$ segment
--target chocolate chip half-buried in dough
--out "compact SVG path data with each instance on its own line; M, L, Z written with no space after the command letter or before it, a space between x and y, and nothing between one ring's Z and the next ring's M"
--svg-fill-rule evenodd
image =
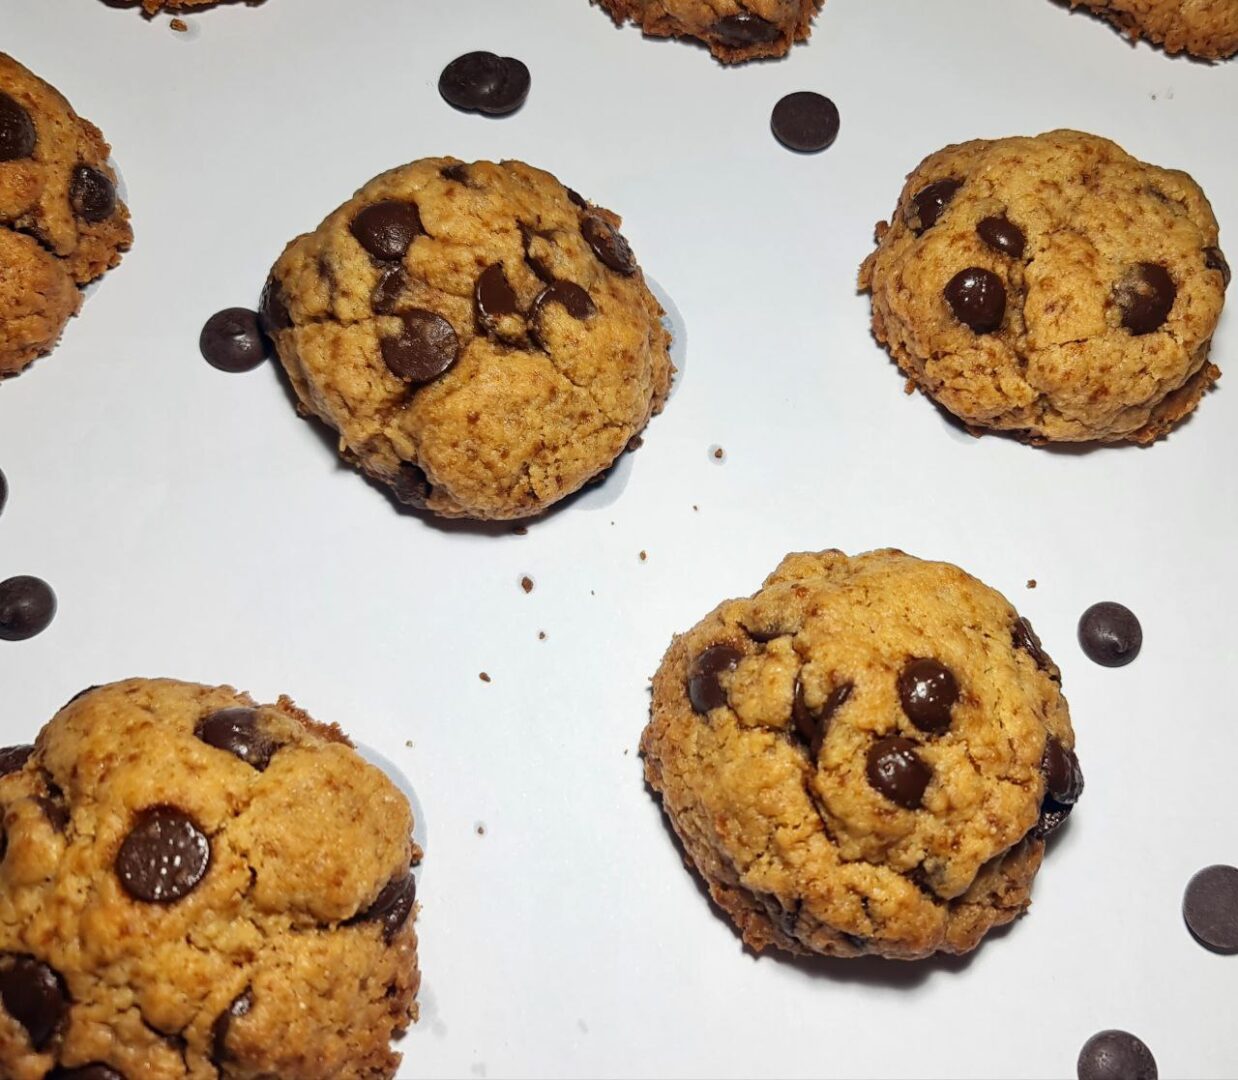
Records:
M1158 1072L1155 1060L1150 1050L1140 1039L1125 1031L1111 1029L1099 1032L1086 1042L1080 1052L1077 1063L1077 1080L1158 1080Z
M1218 247L1211 247L1204 250L1204 259L1206 267L1221 274L1223 287L1227 288L1231 280L1231 270L1222 250Z
M217 1017L212 1026L212 1047L211 1060L218 1068L229 1056L226 1044L232 1021L248 1014L253 1006L253 996L251 988L248 988L234 999L226 1010Z
M358 212L350 224L350 232L370 255L381 261L393 261L402 259L415 238L424 233L417 206L410 202L395 200L385 200L370 205Z
M736 48L741 48L753 45L774 43L781 36L781 32L776 25L757 15L747 12L742 12L723 17L714 23L712 32L722 44Z
M1094 662L1107 667L1119 667L1130 663L1138 656L1142 645L1142 629L1138 619L1127 607L1115 602L1100 602L1089 607L1081 617L1078 626L1078 640L1083 651Z
M21 770L34 751L34 745L20 745L0 749L0 778Z
M477 111L490 115L505 115L516 111L526 100L531 84L530 74L525 64L515 58L501 57L483 50L462 55L451 62L442 70L438 85L441 96L452 106L463 111Z
M0 92L0 162L19 160L32 157L37 141L37 131L29 112L24 106L8 94Z
M991 248L1013 258L1021 258L1025 252L1026 238L1021 229L1004 216L991 216L983 219L977 224L976 230L981 239Z
M483 329L491 333L495 332L499 319L519 313L518 299L507 279L501 263L496 263L487 267L477 279L474 290L474 307L478 322Z
M969 267L957 273L946 285L943 294L955 317L977 334L990 333L1000 327L1005 313L1006 299L1005 288L1000 278L989 270L977 267Z
M1215 951L1225 953L1238 952L1238 868L1227 865L1213 865L1197 872L1189 881L1183 898L1183 917L1190 931L1202 944Z
M69 191L72 208L77 216L88 223L98 223L110 217L115 210L116 202L115 188L111 180L101 171L85 165L78 165L73 171Z
M840 126L839 110L831 99L813 91L798 91L785 96L776 103L771 113L771 129L777 140L790 149L806 153L819 152L831 146L837 137Z
M844 682L833 689L819 710L814 710L808 707L804 697L802 685L797 678L792 707L792 719L798 734L808 744L811 756L815 760L819 754L832 717L849 698L854 688L854 683Z
M530 315L531 326L534 338L540 344L545 344L542 322L550 305L555 304L561 305L571 317L579 321L587 320L596 313L596 307L587 291L574 283L566 281L556 281L547 287L535 298Z
M207 320L200 334L199 345L202 356L213 367L229 373L238 373L256 369L270 354L267 340L261 329L258 314L248 308L234 307L219 311Z
M403 315L403 329L399 334L381 339L380 346L386 366L396 377L414 384L426 383L440 376L456 362L459 350L458 338L450 322L437 313L414 307Z
M275 278L269 277L264 285L259 304L259 317L263 331L269 336L279 331L291 328L293 324L280 284Z
M923 795L932 777L931 769L921 759L913 742L900 736L888 736L877 741L870 747L867 758L866 772L869 782L881 795L905 809L914 810L921 806Z
M48 627L55 615L57 608L57 600L50 586L40 578L22 574L0 582L0 639L10 641L26 640L40 633Z
M98 1062L74 1068L56 1067L44 1080L127 1080L122 1074L109 1066Z
M0 954L0 1004L7 1013L25 1028L36 1051L42 1051L63 1023L69 1010L68 992L60 975L48 965L32 956L23 954Z
M1051 666L1051 662L1029 620L1024 617L1018 617L1013 624L1011 634L1013 647L1026 651L1031 657L1040 670L1048 672Z
M688 670L688 694L692 707L697 713L706 714L712 709L726 704L727 698L718 678L719 673L734 670L744 655L731 645L720 644L709 647L696 657Z
M255 709L236 707L216 711L200 719L195 726L194 733L197 738L215 748L230 753L258 771L266 770L274 753L281 745L261 730L259 725L260 715Z
M956 678L946 666L931 658L913 658L902 669L897 684L902 710L917 728L928 733L938 734L947 730L951 722L951 710L959 698L959 688Z
M1143 262L1138 264L1115 286L1114 297L1121 313L1121 324L1135 336L1151 333L1163 325L1170 313L1176 298L1176 286L1165 267L1157 263Z
M8 492L8 486L6 477L2 470L0 470L0 513L2 513L7 502Z
M1067 750L1056 737L1050 735L1047 739L1042 758L1041 769L1045 777L1047 794L1058 803L1071 806L1079 800L1084 788L1084 780L1077 756L1073 750Z
M582 235L602 263L611 269L624 275L631 275L637 268L637 263L633 253L625 238L608 222L596 215L590 215L585 217L581 224Z
M348 925L377 921L382 923L385 940L390 943L407 920L414 906L416 897L416 879L410 874L394 879L383 888L370 906L348 921Z
M920 235L934 225L962 185L962 181L952 178L947 178L929 184L914 195L909 202L905 215L907 224L916 235Z
M198 886L207 873L211 856L210 842L196 823L183 811L171 806L157 806L145 810L124 840L116 857L114 869L125 891L136 900L154 903L169 903L181 899Z

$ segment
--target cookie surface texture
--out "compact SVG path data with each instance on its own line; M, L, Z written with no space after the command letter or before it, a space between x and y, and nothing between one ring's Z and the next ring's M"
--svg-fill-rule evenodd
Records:
M1071 0L1071 6L1089 10L1106 19L1132 39L1145 38L1160 45L1169 53L1185 52L1200 58L1216 60L1227 58L1238 52L1238 0Z

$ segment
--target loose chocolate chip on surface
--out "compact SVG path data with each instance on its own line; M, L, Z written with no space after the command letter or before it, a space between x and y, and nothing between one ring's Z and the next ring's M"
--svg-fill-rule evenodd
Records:
M195 736L206 744L232 754L258 771L266 770L273 755L281 745L260 729L259 722L260 716L256 709L236 707L216 711L200 719L194 729Z
M727 698L718 678L719 673L734 670L744 655L731 645L720 644L706 648L690 665L688 673L688 693L693 709L700 714L708 713L712 709L726 704Z
M1077 1080L1157 1080L1158 1072L1155 1060L1150 1050L1141 1040L1127 1032L1118 1030L1104 1030L1091 1037L1084 1045L1080 1052L1077 1063Z
M124 1075L103 1063L93 1063L75 1068L57 1067L47 1075L46 1080L125 1080Z
M382 889L372 904L349 921L349 925L366 922L381 921L385 940L390 943L407 920L414 906L416 897L416 882L411 873L403 877L392 880Z
M57 601L54 593L48 584L39 578L27 575L21 575L0 582L0 639L10 641L26 640L42 632L51 622L57 610Z
M596 215L589 215L582 220L581 229L583 237L603 264L624 275L631 275L637 268L637 262L625 238L608 222Z
M226 1044L232 1021L248 1014L253 1006L252 990L248 988L233 1000L228 1008L216 1018L212 1026L212 1048L211 1061L219 1067L229 1056Z
M1047 653L1043 650L1040 638L1035 632L1030 622L1024 617L1018 617L1013 624L1011 634L1013 646L1027 652L1042 671L1049 671L1052 663Z
M832 690L819 710L810 709L805 702L802 685L797 678L792 709L792 719L799 734L808 745L811 755L814 759L818 756L832 717L849 698L854 688L854 683L844 682Z
M412 308L403 315L403 329L398 335L382 338L380 344L384 361L393 375L410 383L419 384L429 382L442 374L454 364L458 356L459 342L452 324L440 315L420 308Z
M268 344L260 326L258 313L246 308L232 307L216 313L207 320L200 334L199 345L202 355L211 366L223 371L237 373L251 370L263 362L269 355Z
M195 822L181 810L170 806L155 806L144 811L122 844L116 858L114 868L122 886L134 899L155 903L168 903L181 899L195 889L207 873L211 857L210 842Z
M932 777L931 770L918 755L916 745L908 739L898 736L888 736L875 742L868 751L866 772L869 782L880 794L905 809L914 810L921 806L923 795Z
M1165 267L1157 263L1143 262L1136 265L1114 289L1114 296L1121 313L1121 324L1137 337L1154 331L1166 322L1176 298L1176 286Z
M115 211L116 201L114 184L103 172L86 165L78 165L73 172L69 189L70 201L76 216L89 223L98 223L109 217Z
M1190 880L1185 891L1183 903L1183 916L1190 931L1202 944L1215 951L1225 953L1238 952L1238 868L1226 865L1213 865L1197 872Z
M490 115L504 115L516 111L526 100L531 84L528 68L520 60L478 50L458 57L443 68L438 85L440 95L453 107L466 111L478 111Z
M1078 624L1078 640L1083 651L1092 661L1107 667L1119 667L1128 664L1138 656L1142 643L1142 629L1138 619L1128 608L1115 602L1102 602L1093 605L1085 611Z
M918 236L934 225L962 185L962 181L952 178L948 178L931 183L911 197L905 216L908 225Z
M350 232L370 255L382 261L394 261L402 259L415 238L424 233L417 206L410 202L395 200L384 200L367 206L357 213L350 225Z
M29 955L21 954L0 955L0 1002L7 1013L25 1028L35 1050L41 1052L47 1045L65 1020L69 1007L68 992L59 974L46 964Z
M813 91L798 91L785 96L776 103L771 115L771 130L779 142L791 149L802 152L818 152L831 146L839 133L840 119L837 107L831 99Z
M493 332L501 318L519 313L518 301L515 293L505 276L502 264L496 263L487 267L477 279L474 291L474 302L477 319L483 329Z
M37 136L36 128L27 109L8 94L0 92L0 161L12 161L31 157L36 146Z
M1219 272L1222 277L1223 286L1227 288L1231 280L1231 270L1222 250L1218 247L1211 247L1204 250L1204 256L1205 266L1209 269Z
M34 745L20 745L0 749L0 778L21 770L34 751Z
M1056 802L1065 805L1072 805L1078 801L1084 789L1084 779L1077 756L1073 750L1067 750L1057 738L1051 735L1047 739L1042 757L1041 768L1045 778L1047 794Z
M917 728L925 732L937 734L947 730L951 722L951 711L959 696L959 686L953 673L941 663L931 658L913 658L902 669L897 683L901 706L905 714Z
M1003 320L1006 303L1006 291L1001 279L991 271L977 267L969 267L954 275L944 288L944 296L956 318L977 334L989 333L999 328Z
M417 465L407 462L402 462L399 467L399 471L392 487L397 498L403 503L418 509L425 509L432 487L425 472Z
M572 318L583 321L593 316L596 312L596 307L587 291L574 283L566 281L556 281L544 289L535 299L531 314L534 333L541 340L540 324L548 306L553 303L561 305Z
M712 34L723 44L736 48L740 48L761 44L771 44L779 39L781 32L776 25L748 11L722 17L713 24Z
M1021 258L1025 250L1026 239L1023 231L1004 216L991 216L983 219L977 224L976 230L981 239L990 247L1013 258Z

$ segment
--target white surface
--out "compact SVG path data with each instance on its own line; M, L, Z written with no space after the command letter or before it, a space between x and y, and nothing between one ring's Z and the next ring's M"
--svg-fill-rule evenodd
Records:
M1187 425L1154 448L1053 453L959 434L903 382L868 334L868 303L853 287L876 220L889 214L906 171L945 142L1074 126L1113 137L1142 159L1188 169L1209 192L1236 265L1238 62L1212 67L1128 46L1107 26L1040 0L829 0L811 42L783 62L723 70L697 47L646 41L580 0L279 0L192 15L190 36L91 0L0 0L0 45L61 89L108 136L128 187L137 241L48 358L0 389L0 460L12 492L0 525L0 575L38 573L59 592L60 615L41 638L0 647L0 743L26 740L81 686L139 673L234 683L269 701L282 691L405 769L428 818L421 890L422 1021L406 1039L403 1077L542 1075L1069 1076L1081 1043L1100 1027L1126 1027L1150 1043L1165 1078L1238 1075L1231 1023L1238 962L1198 948L1179 920L1180 890L1198 867L1238 859L1232 764L1238 397L1226 378ZM965 960L905 966L873 961L806 964L748 955L681 866L635 754L652 674L667 643L724 597L751 592L788 549L888 546L955 561L1005 592L1032 620L1063 669L1088 785L1083 803L1040 874L1032 914ZM617 490L608 484L518 535L433 526L407 515L342 466L315 428L296 419L273 370L225 376L197 355L201 322L222 306L252 303L278 251L384 167L448 151L462 158L520 156L616 211L648 275L679 312L683 381ZM434 89L443 63L477 47L523 58L534 78L526 108L499 121L450 110ZM768 134L769 109L783 92L817 88L839 103L843 131L831 151L808 158L785 152ZM1074 644L1076 617L1098 599L1127 602L1145 625L1144 655L1124 671L1092 666ZM1226 369L1238 351L1238 319L1226 314L1212 355Z

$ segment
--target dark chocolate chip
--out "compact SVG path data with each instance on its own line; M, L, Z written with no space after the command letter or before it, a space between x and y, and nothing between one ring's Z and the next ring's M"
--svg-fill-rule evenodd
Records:
M49 794L45 796L37 796L35 800L51 828L56 832L63 834L67 829L70 819L70 812L66 801L60 788L53 784L49 784Z
M114 183L101 171L86 165L78 165L73 172L69 189L70 201L76 216L89 223L98 223L112 216L116 206L116 197Z
M1225 953L1238 952L1238 868L1226 865L1214 865L1199 871L1191 878L1185 891L1183 903L1183 916L1190 931L1202 944L1215 951Z
M32 157L37 141L37 131L28 110L21 104L8 94L0 92L0 162L17 160Z
M229 1057L226 1042L233 1020L243 1017L251 1011L253 1004L253 997L251 988L247 988L244 992L236 997L225 1011L218 1016L212 1026L212 1047L211 1060L217 1066L221 1066Z
M441 96L453 107L466 111L478 111L491 115L504 115L516 111L526 100L531 84L528 68L519 60L481 51L464 54L451 62L442 71L438 85Z
M951 711L960 696L958 683L951 670L933 658L913 658L905 665L900 674L897 683L902 710L917 728L928 733L939 734L949 729L951 721Z
M976 230L981 239L991 248L1016 259L1021 258L1025 250L1026 238L1022 230L1003 215L986 217L977 224Z
M412 308L403 314L403 329L399 334L381 339L381 351L388 369L398 378L414 384L426 383L440 376L454 364L458 356L459 342L452 324L440 315L420 308Z
M1055 833L1064 823L1074 809L1073 805L1061 804L1046 796L1042 804L1038 820L1032 831L1034 838L1043 839Z
M1129 1033L1119 1030L1105 1030L1091 1037L1084 1045L1080 1052L1077 1063L1077 1080L1158 1080L1158 1072L1155 1060L1150 1050L1140 1039Z
M372 292L370 303L374 313L380 315L397 314L397 303L407 287L408 279L403 267L398 264L386 268Z
M776 103L771 115L771 129L777 140L790 149L802 152L818 152L831 146L838 135L840 124L839 111L831 99L813 91L798 91L785 96Z
M1136 265L1114 288L1115 300L1121 312L1121 324L1135 336L1153 332L1166 322L1176 298L1176 287L1166 268L1158 263L1143 262Z
M934 225L962 185L962 181L952 178L948 178L931 183L914 195L907 206L905 217L908 225L918 236Z
M1073 805L1078 801L1084 789L1084 779L1077 756L1073 750L1067 750L1056 737L1050 735L1047 739L1041 762L1041 770L1045 778L1046 792L1053 801L1063 805Z
M689 698L694 710L702 714L726 704L727 698L718 678L719 673L734 670L744 655L731 645L720 644L707 647L689 666L687 686Z
M0 777L20 771L33 753L35 749L33 745L19 745L0 749Z
M417 206L411 202L396 200L385 200L367 206L356 214L350 225L351 234L371 256L382 261L396 261L402 259L415 238L424 233Z
M1078 640L1083 651L1092 661L1107 667L1119 667L1128 664L1138 656L1142 643L1142 628L1136 616L1124 606L1115 602L1102 602L1093 605L1085 611L1078 624Z
M467 185L469 177L468 166L462 163L456 163L443 167L440 171L440 175L447 180Z
M70 1005L67 989L60 975L48 965L27 954L0 954L0 1001L8 1014L25 1028L35 1051L42 1052L64 1022Z
M573 189L569 188L565 189L569 201L582 210L589 210L589 205L586 199Z
M596 307L587 291L574 283L567 281L556 281L542 290L535 299L531 313L531 320L534 334L540 342L544 342L544 335L541 330L541 323L549 305L555 303L560 304L571 318L582 321L592 317L596 312Z
M802 683L797 679L793 698L792 717L797 732L809 747L811 756L815 760L819 754L832 717L849 698L854 688L854 684L850 682L843 682L831 691L820 709L814 710L809 708L804 699Z
M261 329L258 314L248 308L232 307L216 313L207 320L200 334L199 345L202 355L211 366L223 371L237 373L251 370L263 362L269 355L268 343Z
M1227 288L1231 280L1231 270L1222 250L1215 246L1204 249L1204 259L1206 267L1221 274L1223 286Z
M771 44L781 38L781 31L778 26L759 16L748 12L742 12L723 17L714 23L712 33L720 43L733 48L741 48L764 44Z
M524 257L527 264L542 281L551 285L556 279L552 268L545 263L541 258L532 253L532 241L536 236L550 241L553 237L553 233L543 232L532 228L521 221L519 228L522 236L524 251Z
M392 487L394 493L400 502L418 509L425 509L432 491L432 487L425 472L414 463L402 462Z
M474 291L474 304L476 317L481 328L486 331L493 333L497 328L499 320L506 316L520 314L517 296L506 278L502 265L495 263L487 267L477 279Z
M46 1080L125 1080L124 1075L107 1065L95 1062L81 1067L69 1068L58 1066L47 1075Z
M888 736L877 741L870 747L867 757L867 777L870 783L881 795L905 809L914 810L921 806L923 795L932 777L931 768L920 759L914 742L900 736Z
M291 328L293 324L280 284L272 275L264 285L259 304L259 314L262 330L271 337L275 332Z
M196 823L184 812L172 806L156 806L144 810L122 844L116 857L114 867L121 884L129 895L138 900L153 903L169 903L181 899L195 889L206 875L211 859L210 841Z
M407 920L414 906L416 897L416 882L411 873L403 877L391 880L380 892L372 904L349 921L347 926L365 922L380 921L383 925L384 938L389 944Z
M7 502L8 492L7 480L3 471L0 471L0 513L2 513Z
M589 215L583 219L581 226L582 235L601 262L610 268L624 275L631 275L637 268L637 263L629 245L623 236L607 221L596 215Z
M10 641L26 640L42 632L51 622L57 610L57 601L54 593L48 584L37 577L23 575L10 578L0 583L0 639Z
M73 695L62 707L62 710L86 695L101 687L97 684L83 688Z
M266 770L273 755L282 745L263 731L259 724L260 716L256 709L236 707L215 711L200 719L194 729L195 736L206 744L232 754L258 771Z
M1052 662L1047 653L1043 650L1040 638L1035 632L1030 622L1024 617L1018 617L1013 624L1011 634L1013 646L1027 652L1039 669L1047 672L1051 670Z
M944 295L956 318L977 334L989 333L999 328L1003 320L1006 303L1006 291L1000 278L989 270L977 267L969 267L957 273L945 286Z

